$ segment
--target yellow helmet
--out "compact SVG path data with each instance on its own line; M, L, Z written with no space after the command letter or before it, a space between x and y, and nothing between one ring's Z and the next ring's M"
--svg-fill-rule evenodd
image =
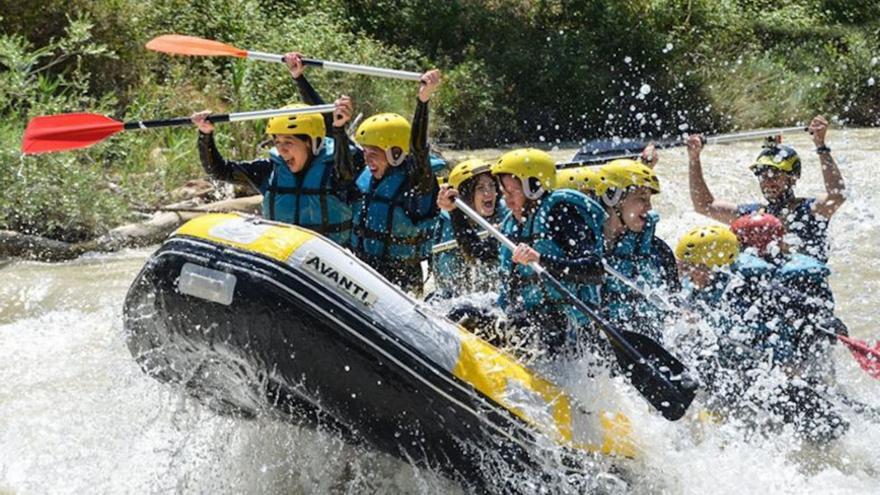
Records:
M655 172L649 167L637 160L627 159L619 159L610 162L600 167L600 181L602 185L597 187L596 192L608 206L614 206L619 203L627 189L637 187L646 187L655 194L660 192L659 180Z
M792 174L799 177L801 172L801 161L795 150L791 147L786 145L774 144L774 145L764 148L755 162L750 167L754 174L759 174L768 168L772 168L784 172Z
M601 179L603 175L598 167L585 166L581 167L559 170L556 177L556 189L568 188L577 190L583 193L594 194L599 194L596 189L601 186L604 193L604 181Z
M685 262L702 265L712 268L732 264L739 254L739 243L735 234L728 228L721 226L707 226L693 229L685 234L679 241L676 247L675 254L678 259Z
M531 148L510 151L501 156L491 167L491 172L495 175L509 174L519 179L522 184L525 197L532 200L539 199L544 192L554 189L556 182L556 169L555 162L550 155L543 151Z
M270 135L307 135L311 140L313 154L318 154L322 145L326 134L326 130L324 118L320 113L311 113L286 116L278 116L270 118L267 123L266 129L266 133ZM308 106L303 104L291 104L282 108L288 109L303 108Z
M490 173L491 164L488 161L477 158L472 158L458 163L451 171L447 179L447 184L456 189L460 188L462 183L483 173Z
M355 140L362 146L374 146L384 150L391 166L397 166L401 164L410 150L411 124L403 117L394 113L380 113L365 120L358 128L355 134ZM397 156L392 152L392 148L398 148L402 151Z

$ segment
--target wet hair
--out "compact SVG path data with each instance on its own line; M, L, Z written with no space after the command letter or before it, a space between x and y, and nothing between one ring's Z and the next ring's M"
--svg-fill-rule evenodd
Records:
M311 137L305 134L293 134L289 135L296 138L304 142L308 145L309 155L312 155L312 148ZM273 134L267 139L259 143L259 147L264 148L270 148L274 146L274 140L276 135Z
M480 177L490 173L488 172L483 172L464 181L460 184L458 189L461 196L467 203L472 203L475 198L476 187ZM499 180L492 180L497 194L501 195L500 185ZM490 179L493 177L489 174Z

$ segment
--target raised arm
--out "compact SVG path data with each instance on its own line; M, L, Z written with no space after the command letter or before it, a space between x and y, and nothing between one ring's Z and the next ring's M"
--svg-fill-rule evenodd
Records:
M430 166L428 136L428 122L429 118L428 103L432 95L439 85L441 80L440 71L435 69L427 72L423 75L420 84L417 104L413 120L410 141L411 153L413 157L413 168L410 172L413 188L420 194L430 194L437 186L436 179Z
M739 216L736 204L726 201L716 200L705 182L700 157L703 146L701 135L690 135L687 141L689 160L689 182L690 194L693 206L696 212L709 217L723 223L729 224Z
M298 52L290 52L284 55L285 62L297 86L300 96L305 103L311 105L317 105L324 104L324 101L313 87L304 76L305 66L302 61L302 55ZM333 125L334 118L328 114L324 114L325 126L329 131Z
M214 125L206 119L212 113L208 110L191 115L191 119L199 130L198 147L201 165L206 173L214 179L249 185L259 192L259 186L262 182L271 172L273 166L269 160L260 159L249 162L240 162L227 160L220 154L213 137Z
M346 133L345 126L351 119L353 111L353 105L350 97L343 95L335 101L336 109L333 113L333 122L330 131L330 135L334 140L334 168L337 180L336 183L338 189L345 190L352 186L355 182L356 178L356 172L348 134Z
M818 197L812 208L815 213L827 219L831 217L845 201L845 186L843 178L830 150L825 143L825 138L828 126L827 120L821 115L815 117L811 123L809 129L820 160L826 193Z

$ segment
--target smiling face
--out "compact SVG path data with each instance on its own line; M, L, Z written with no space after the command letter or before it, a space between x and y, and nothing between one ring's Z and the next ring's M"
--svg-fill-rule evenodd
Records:
M635 232L641 232L644 228L647 222L647 214L652 208L651 197L654 192L649 189L644 187L640 187L628 192L624 198L620 201L619 207L621 219L628 230Z
M482 217L490 217L494 214L497 197L498 196L496 183L492 176L488 173L484 173L475 178L476 183L474 188L472 206Z
M520 180L509 174L504 174L500 176L501 188L506 205L517 221L523 221L526 203L527 199L524 193Z
M311 152L309 140L305 140L293 135L273 135L273 142L275 147L282 159L286 162L289 169L294 173L302 171L310 160Z
M383 177L390 165L384 149L374 146L364 146L364 159L373 177L377 180L381 179Z
M794 186L797 179L793 174L786 173L767 167L758 175L759 182L763 195L768 202L773 202L784 197Z

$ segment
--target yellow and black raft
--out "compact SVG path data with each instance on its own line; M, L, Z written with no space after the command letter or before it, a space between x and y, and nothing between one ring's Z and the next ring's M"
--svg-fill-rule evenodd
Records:
M220 411L255 414L258 407L267 405L299 424L332 428L349 439L473 484L486 475L487 451L508 464L530 464L536 447L551 446L587 459L596 454L633 456L629 424L624 415L578 408L566 393L498 349L421 305L336 244L308 230L243 216L205 215L182 226L152 255L129 290L124 309L129 348L145 372L162 381L184 384L190 393Z

